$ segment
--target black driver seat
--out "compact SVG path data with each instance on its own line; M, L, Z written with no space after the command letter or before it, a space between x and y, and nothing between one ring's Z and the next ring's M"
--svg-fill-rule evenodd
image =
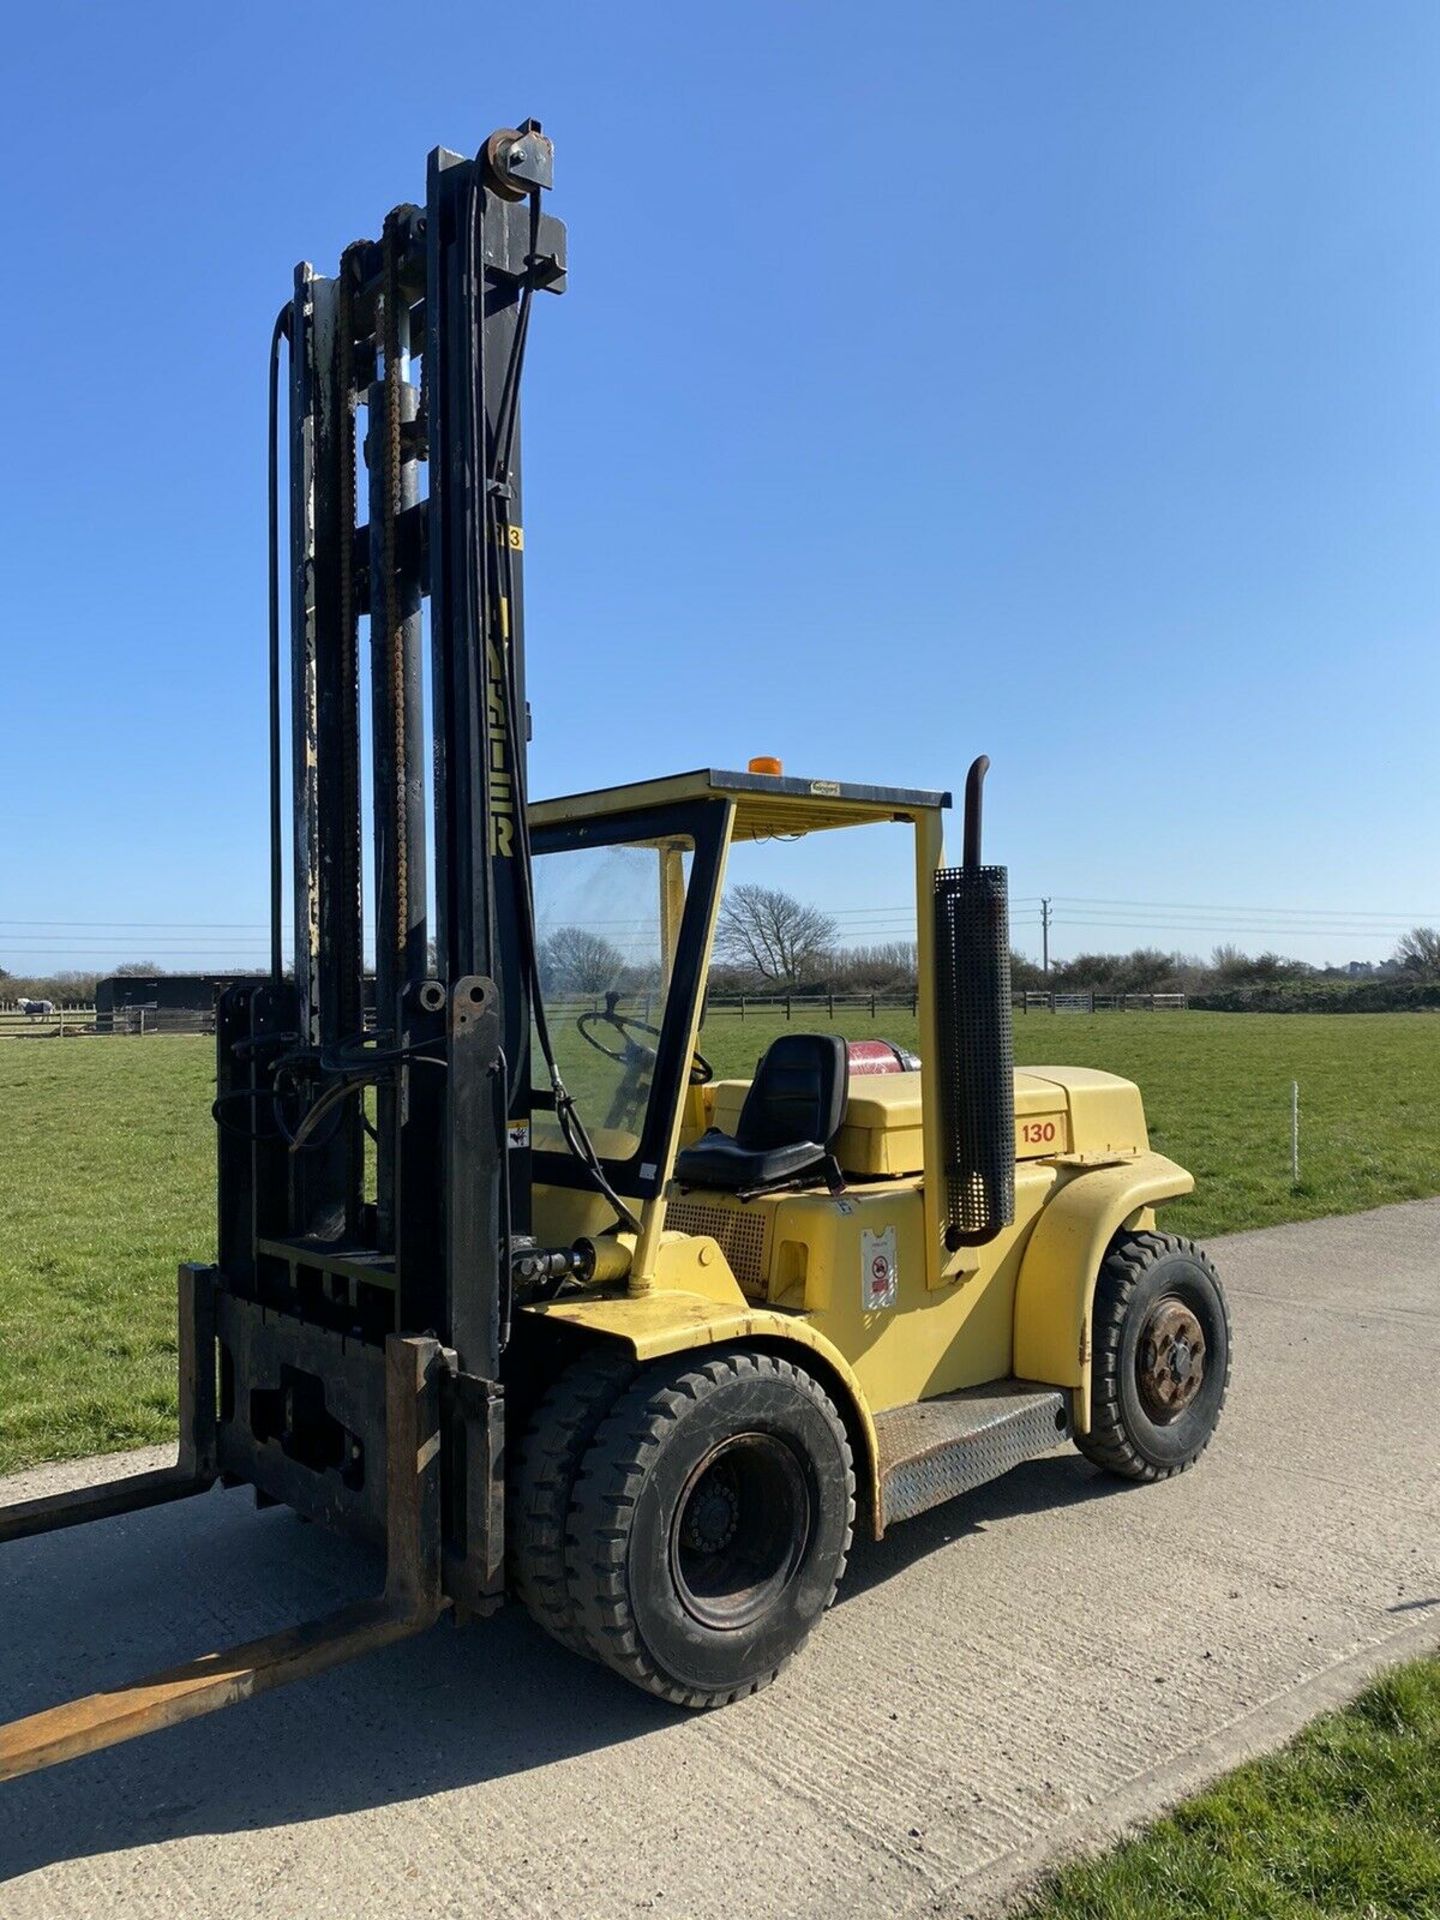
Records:
M736 1191L758 1190L797 1180L813 1172L834 1175L831 1150L842 1125L848 1098L848 1052L845 1040L833 1035L793 1034L775 1039L761 1059L743 1105L734 1138L713 1127L676 1157L675 1178L680 1184Z

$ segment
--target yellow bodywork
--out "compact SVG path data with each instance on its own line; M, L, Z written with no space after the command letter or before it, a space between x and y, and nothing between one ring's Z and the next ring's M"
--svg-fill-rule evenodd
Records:
M867 1394L842 1350L806 1317L776 1311L743 1292L718 1244L708 1237L671 1231L662 1233L656 1252L657 1283L640 1292L610 1293L560 1301L523 1310L539 1320L581 1328L593 1336L621 1341L643 1362L726 1342L743 1342L799 1351L814 1370L829 1374L831 1391L848 1418L856 1453L857 1477L869 1496L871 1513L878 1512L878 1471L874 1426Z
M677 1189L669 1177L678 1148L711 1124L733 1134L749 1083L739 1079L691 1089L675 1108L661 1193L639 1206L640 1234L623 1236L629 1281L521 1310L535 1325L554 1324L625 1344L642 1361L735 1340L786 1350L825 1375L848 1417L863 1486L878 1490L874 1417L914 1402L1014 1376L1071 1391L1073 1425L1088 1426L1091 1316L1096 1279L1109 1242L1122 1228L1151 1224L1156 1203L1191 1190L1192 1176L1149 1148L1140 1092L1123 1078L1087 1069L1037 1066L1015 1075L1015 1207L1013 1223L985 1246L948 1251L943 1238L943 1141L937 1092L923 1064L920 1071L854 1079L836 1152L846 1189L763 1192L745 1200L725 1191ZM702 792L726 809L726 842L897 819L913 824L919 936L918 1013L922 1062L939 1059L929 904L934 870L943 863L938 796L917 796L914 807L867 803L834 783L810 782L803 793L724 788L724 776L697 774L550 804L538 816L572 821ZM550 1244L602 1232L613 1215L597 1195L537 1186L536 1228ZM689 1043L698 1042L699 995Z

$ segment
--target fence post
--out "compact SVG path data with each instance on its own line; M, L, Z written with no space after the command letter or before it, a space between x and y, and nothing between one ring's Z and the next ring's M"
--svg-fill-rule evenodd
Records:
M791 995L787 992L785 999L785 1016L788 1022L791 1018L792 1011L791 1002Z
M140 1037L144 1037L146 1029L145 1026L145 1008L142 1006L139 1010L139 1033Z
M1291 1142L1292 1182L1298 1186L1300 1175L1299 1146L1299 1094L1298 1081L1292 1081L1291 1096Z
M827 1005L828 1019L832 1024L834 1020L834 996L832 991L827 996Z
M746 995L742 992L740 996L739 1005L740 1019L744 1020L746 1013Z
M876 1016L876 995L873 988L870 995L870 1016L873 1022Z

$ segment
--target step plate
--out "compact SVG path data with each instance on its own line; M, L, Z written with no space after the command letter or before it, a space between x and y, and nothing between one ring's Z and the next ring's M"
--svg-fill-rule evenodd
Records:
M1054 1448L1071 1435L1068 1393L1027 1381L1007 1380L891 1410L875 1417L883 1526L914 1516L996 1478L1022 1462Z

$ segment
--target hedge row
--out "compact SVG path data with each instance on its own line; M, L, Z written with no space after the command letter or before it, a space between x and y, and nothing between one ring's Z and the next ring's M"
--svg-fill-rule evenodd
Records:
M1440 1010L1440 980L1427 981L1378 978L1347 982L1291 982L1260 986L1218 988L1190 995L1188 1003L1192 1009L1226 1012L1374 1013L1379 1012Z

